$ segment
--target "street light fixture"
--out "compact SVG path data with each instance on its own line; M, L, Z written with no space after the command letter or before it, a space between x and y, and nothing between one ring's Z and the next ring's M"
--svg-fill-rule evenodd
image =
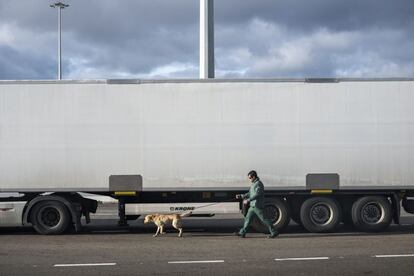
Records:
M50 7L55 8L57 8L58 12L58 80L61 80L62 76L61 69L61 9L63 9L69 7L69 5L61 2L57 2L51 5L50 6Z

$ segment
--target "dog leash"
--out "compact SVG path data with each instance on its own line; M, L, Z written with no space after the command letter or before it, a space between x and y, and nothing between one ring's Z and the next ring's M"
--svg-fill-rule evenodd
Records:
M194 208L192 211L197 209L204 208L210 206L216 205L218 204L230 202L234 202L233 198L232 200L223 201L219 202L215 202L207 204L201 206L195 207ZM187 212L183 212L183 214L185 213L189 213Z

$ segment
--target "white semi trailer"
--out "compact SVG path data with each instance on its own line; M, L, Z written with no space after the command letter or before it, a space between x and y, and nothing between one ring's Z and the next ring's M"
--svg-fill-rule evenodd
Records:
M239 212L242 205L234 196L249 189L246 173L255 168L266 186L266 214L279 229L285 227L291 218L312 232L334 231L340 222L349 223L364 231L379 231L399 221L401 202L407 212L414 213L414 168L414 79L294 79L288 80L172 80L22 81L0 81L0 193L19 193L17 195L0 198L0 224L8 226L31 224L40 234L59 234L70 228L81 229L81 216L96 211L96 201L81 197L79 191L114 197L119 200L120 225L145 213L193 210L195 214L207 214Z

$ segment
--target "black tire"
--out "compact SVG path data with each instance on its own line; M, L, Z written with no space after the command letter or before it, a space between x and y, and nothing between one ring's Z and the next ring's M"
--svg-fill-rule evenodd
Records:
M388 199L382 196L367 196L359 199L353 204L352 209L352 219L353 223L358 230L366 232L376 232L381 231L387 228L390 224L392 220L392 208L391 204Z
M71 217L69 212L65 205L60 202L56 201L43 201L36 204L31 211L30 218L31 218L31 222L34 228L39 234L48 235L55 235L63 233L68 227L71 221Z
M339 204L335 199L326 197L313 197L308 199L302 204L300 214L301 221L303 226L309 231L315 233L330 232L335 230L341 221L342 215L341 208Z
M278 231L282 230L289 224L290 220L290 215L289 208L285 200L277 198L267 199L265 203L264 213L264 217L271 220L274 228ZM255 216L252 221L251 226L255 231L263 233L268 233L269 229Z

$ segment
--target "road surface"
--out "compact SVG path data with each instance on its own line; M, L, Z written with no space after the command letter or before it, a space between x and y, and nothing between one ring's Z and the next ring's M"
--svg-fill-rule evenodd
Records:
M142 224L142 219L131 222L129 227L117 227L113 208L104 208L97 215L93 216L93 223L85 227L82 233L56 236L39 236L31 228L4 228L0 230L0 275L172 275L354 275L414 275L414 217L404 214L401 225L393 225L386 232L373 234L363 233L342 226L337 233L321 234L308 233L300 226L293 223L276 239L270 240L262 233L249 233L245 239L238 238L232 234L242 223L241 216L223 216L215 218L185 218L184 223L184 237L178 239L176 231L170 228L165 236L153 238L154 227Z

